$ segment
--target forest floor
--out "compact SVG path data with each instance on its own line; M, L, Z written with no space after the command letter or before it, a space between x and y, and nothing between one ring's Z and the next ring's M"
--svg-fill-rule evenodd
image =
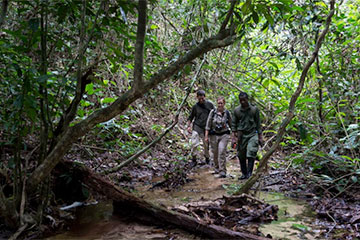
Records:
M351 197L344 195L335 198L319 191L319 186L312 183L304 172L290 166L284 159L284 154L279 152L273 155L269 163L269 170L253 188L250 195L236 198L236 204L231 205L228 199L233 198L231 194L239 188L244 181L237 180L241 173L235 155L232 149L228 155L228 174L226 178L218 178L209 165L199 165L192 169L186 161L167 161L165 152L151 153L158 155L163 155L162 160L141 164L137 163L130 165L118 173L109 176L114 182L145 199L208 222L225 226L233 230L271 237L277 239L359 239L360 205L356 194ZM127 218L111 216L111 203L107 202L109 206L105 209L93 211L102 211L102 216L98 222L79 226L82 220L78 218L67 234L50 239L84 239L92 234L90 238L113 239L117 238L130 239L144 238L149 239L201 239L201 237L170 227L157 227L139 223ZM224 211L225 208L234 210L238 215ZM273 209L272 205L278 205L281 210ZM267 212L262 210L271 207L272 210ZM90 214L92 219L97 219Z

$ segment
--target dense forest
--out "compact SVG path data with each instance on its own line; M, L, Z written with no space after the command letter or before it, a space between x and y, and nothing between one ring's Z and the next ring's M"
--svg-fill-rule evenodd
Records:
M215 103L219 96L226 98L226 108L232 111L239 103L238 96L240 92L248 93L250 101L259 108L264 139L254 173L247 181L231 183L231 196L248 196L275 171L287 174L276 176L296 193L311 202L318 219L329 222L315 239L358 239L360 235L360 27L360 0L304 0L31 0L2 0L0 16L0 155L0 236L13 239L39 238L63 229L66 223L59 208L75 201L85 202L91 199L114 199L114 209L138 208L133 215L152 216L159 223L172 224L205 238L226 238L230 236L245 239L262 239L270 236L254 231L248 236L245 229L226 228L223 223L207 225L205 217L170 212L145 197L140 204L135 184L145 185L144 175L163 176L160 188L166 186L169 192L180 188L188 182L189 174L197 169L190 166L190 150L187 120L199 89L205 90L207 99ZM176 221L180 215L190 223L196 220L201 227L182 226ZM228 160L234 154L229 145Z

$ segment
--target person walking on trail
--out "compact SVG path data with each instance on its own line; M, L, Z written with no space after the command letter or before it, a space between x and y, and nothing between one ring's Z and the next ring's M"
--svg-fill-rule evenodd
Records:
M239 159L242 175L239 179L248 179L252 175L254 164L259 146L263 141L260 119L259 109L249 103L248 94L244 92L240 92L239 99L240 105L234 109L233 114L231 127L232 131L232 144L237 143L237 155Z
M215 169L215 173L219 173L219 178L225 178L227 173L226 168L226 155L227 145L229 141L230 137L231 116L229 111L225 109L225 98L220 96L217 100L217 108L212 110L209 114L206 125L205 130L205 141L208 142L210 137L210 146L212 151L213 159L213 164Z
M205 99L205 90L198 90L196 95L198 101L192 108L190 116L188 118L188 131L191 135L191 153L192 159L191 166L193 167L196 165L198 160L201 164L201 157L198 150L198 147L200 143L200 137L202 141L204 148L204 155L206 164L209 164L210 160L208 142L204 141L206 121L210 112L214 107L213 103Z

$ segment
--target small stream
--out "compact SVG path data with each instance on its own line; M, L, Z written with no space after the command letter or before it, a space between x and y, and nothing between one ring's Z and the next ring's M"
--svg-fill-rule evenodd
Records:
M129 219L112 215L112 206L111 202L103 202L96 205L85 206L79 207L76 211L76 223L66 232L47 239L199 239L201 238L181 230L172 228L166 229L144 225L134 222L129 222ZM211 169L208 167L199 168L194 173L189 176L192 180L177 191L165 191L161 189L149 190L150 186L139 185L136 189L139 195L150 201L155 201L160 204L170 207L179 206L191 202L202 200L209 200L218 198L228 194L223 186L238 183L237 177L240 173L236 162L229 161L228 166L229 177L224 179L215 177L211 173ZM264 201L279 207L278 220L270 223L261 225L260 230L265 236L269 234L275 239L315 239L316 231L311 228L316 218L309 205L304 201L289 198L279 193L260 192L257 197Z
M268 193L260 192L259 199L263 199L267 203L276 205L279 207L278 216L278 220L272 222L268 224L264 224L260 226L260 231L265 235L270 234L273 238L278 239L315 239L316 231L317 230L313 231L311 226L315 222L316 214L312 211L310 206L304 201L287 197L280 193Z

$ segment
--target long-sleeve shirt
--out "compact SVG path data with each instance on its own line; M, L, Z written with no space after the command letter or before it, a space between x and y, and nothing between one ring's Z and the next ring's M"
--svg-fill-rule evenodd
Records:
M247 109L243 109L241 105L234 109L232 120L232 124L231 128L233 132L236 131L241 131L245 135L254 135L257 131L258 135L262 133L261 127L260 116L258 108L254 106L250 105Z
M194 130L198 132L204 131L206 124L208 116L210 112L214 107L213 103L207 100L204 100L206 101L202 104L199 103L199 102L195 104L192 108L190 116L188 117L188 121L192 122L194 119L193 130Z

